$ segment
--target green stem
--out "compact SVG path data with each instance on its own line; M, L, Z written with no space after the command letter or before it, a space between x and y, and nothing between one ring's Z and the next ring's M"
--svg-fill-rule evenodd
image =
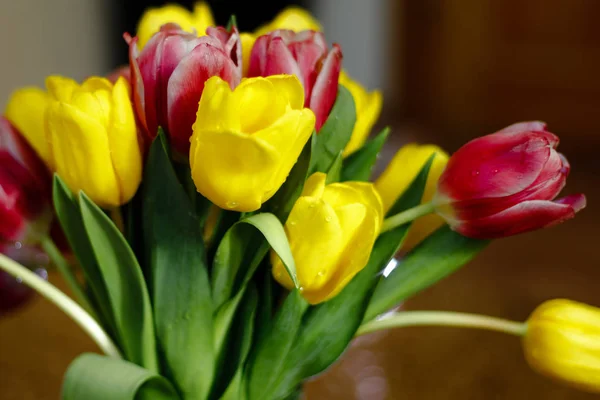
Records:
M4 255L0 253L0 269L5 271L11 275L22 280L22 282L36 291L41 295L53 303L79 325L94 341L105 354L111 357L118 358L122 358L121 353L111 339L94 318L64 293L25 267Z
M393 328L416 326L443 326L484 329L501 332L518 336L522 336L526 333L527 327L527 323L507 320L484 315L453 312L437 311L405 311L396 313L388 317L372 321L362 325L357 332L355 336L360 336L369 333L381 330Z
M84 292L76 278L69 264L62 255L62 254L50 237L47 236L41 239L41 244L43 249L57 268L67 283L78 303L96 320L98 319Z
M402 212L394 215L385 219L382 226L381 233L388 231L405 224L416 219L420 217L431 213L434 211L434 207L432 203L425 203Z

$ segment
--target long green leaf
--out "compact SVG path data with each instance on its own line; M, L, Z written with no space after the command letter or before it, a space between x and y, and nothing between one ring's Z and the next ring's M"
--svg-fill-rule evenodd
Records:
M325 123L318 132L317 139L312 155L310 172L327 172L338 155L346 146L351 138L356 120L356 113L354 100L349 90L342 85L339 85L336 101Z
M341 177L343 158L341 151L334 160L331 165L327 172L326 183L327 184L335 183L340 181Z
M155 373L130 362L90 353L81 355L72 362L64 378L61 397L62 400L166 400L176 400L180 398L169 382Z
M158 366L152 314L149 296L140 266L126 240L106 214L87 197L84 193L80 191L80 206L84 224L97 262L107 287L108 297L115 319L116 326L121 345L128 360L133 362L151 371L158 371Z
M386 141L390 131L389 127L387 127L374 138L366 143L364 146L351 154L344 160L342 172L342 181L369 181L374 166L375 166L378 156Z
M306 314L297 340L288 356L285 366L282 370L280 380L277 385L276 398L282 398L288 395L304 380L323 371L339 358L354 336L361 323L369 301L381 272L398 250L410 226L409 222L385 233L377 239L368 262L364 269L333 299L309 309ZM411 184L391 209L396 213L419 205L433 159L432 156Z
M273 399L277 389L277 384L282 372L282 368L287 362L286 360L297 336L302 322L302 317L308 306L298 290L294 290L288 296L276 316L271 329L261 342L256 344L251 354L247 373L248 391L248 400Z
M478 253L485 248L489 241L483 240L470 239L452 231L448 226L444 226L427 238L403 259L399 263L387 278L381 280L372 297L364 319L366 323L381 313L385 312L409 297L432 285L455 271L468 262Z
M284 229L280 221L275 215L268 213L261 213L246 218L238 222L228 231L219 245L213 261L212 276L213 302L218 308L235 295L249 281L267 253L269 244L282 260L293 282L298 286L294 261ZM268 243L268 245L261 239L264 237Z
M250 283L247 288L239 307L236 311L235 316L227 333L225 341L227 345L222 347L222 353L219 362L219 374L216 378L209 399L219 399L227 390L231 384L236 384L235 377L242 368L250 350L253 336L255 316L258 299L258 293L254 284Z
M148 261L153 283L152 288L152 298L156 331L160 352L164 357L166 375L171 378L185 399L205 399L208 393L215 371L215 357L213 351L213 311L203 238L202 229L190 200L183 187L179 182L170 161L165 136L161 132L150 148L144 178L143 228L145 245L148 251Z
M54 175L53 186L53 201L58 219L70 245L83 271L86 283L91 293L92 303L95 307L101 319L102 324L111 335L115 335L115 326L114 317L108 299L108 295L106 285L103 277L98 265L85 229L77 199L67 187L58 175Z

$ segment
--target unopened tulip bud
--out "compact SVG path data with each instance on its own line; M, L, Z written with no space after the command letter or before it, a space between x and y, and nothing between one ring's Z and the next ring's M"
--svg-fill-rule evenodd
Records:
M290 30L279 30L257 38L252 50L248 75L252 77L282 74L295 75L303 84L305 95L305 106L314 111L316 118L316 130L318 131L326 120L336 99L342 58L341 48L335 43L330 51L324 36L321 32L307 31L296 33Z
M300 285L302 296L311 304L321 303L337 295L368 262L375 240L379 234L383 216L383 208L381 200L372 183L362 182L345 182L326 185L326 175L322 173L315 173L306 181L302 194L293 207L285 225L285 229L296 265L297 278ZM276 253L272 252L271 257L274 278L287 288L294 288L292 281Z
M487 239L509 236L555 225L571 218L587 204L584 194L572 195L553 201L565 185L570 168L566 159L555 150L559 141L558 137L546 130L546 124L539 122L527 122L514 125L496 133L475 139L460 148L450 159L447 166L439 180L438 189L433 201L436 210L454 230L468 237Z
M190 139L198 105L206 80L213 76L218 76L228 83L232 89L240 83L242 72L241 45L238 31L234 28L229 32L219 27L212 27L207 30L208 35L200 37L183 31L179 26L171 24L162 27L160 31L152 37L142 51L138 53L137 38L129 38L131 74L136 112L147 136L151 140L157 135L158 127L162 127L170 137L174 150L185 155L189 153Z
M523 340L525 356L532 368L544 375L564 382L577 388L591 392L600 393L600 309L584 304L568 300L559 299L545 302L534 311L527 322L527 331Z

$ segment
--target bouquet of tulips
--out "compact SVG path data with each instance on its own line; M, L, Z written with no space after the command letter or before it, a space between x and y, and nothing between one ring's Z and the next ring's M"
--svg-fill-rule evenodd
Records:
M371 183L371 172L390 129L368 138L382 106L381 93L367 91L342 71L342 48L327 43L318 23L302 9L288 9L254 33L239 33L233 18L226 27L216 26L206 4L198 4L193 13L174 4L146 11L135 37L126 34L131 63L108 77L91 77L80 83L57 75L46 78L46 89L24 88L13 93L0 124L0 268L21 280L61 308L93 338L104 355L84 354L73 361L65 376L62 394L64 400L123 399L236 399L253 400L292 399L300 395L303 382L334 364L355 337L382 329L412 325L455 325L497 330L522 337L526 359L536 370L586 390L600 391L600 310L565 299L543 303L525 323L449 312L389 310L463 266L493 239L543 228L568 220L586 205L583 194L554 199L564 187L569 170L568 161L555 150L559 139L540 122L519 123L466 144L450 157L435 146L408 145L399 150L382 174ZM73 299L10 257L15 248L45 253L70 285Z

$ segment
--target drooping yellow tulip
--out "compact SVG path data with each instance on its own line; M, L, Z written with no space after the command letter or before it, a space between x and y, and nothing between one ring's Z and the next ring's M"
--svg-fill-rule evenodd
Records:
M448 154L438 147L433 145L425 145L409 144L404 146L398 151L379 178L375 182L375 186L383 201L386 214L400 196L409 186L432 154L436 154L430 170L421 202L423 204L431 201L435 193L437 182L448 161ZM444 220L435 214L429 214L416 219L413 223L403 243L402 250L407 251L411 249L434 231L444 224Z
M378 90L369 92L357 82L353 80L343 71L340 72L339 83L346 87L352 95L355 103L356 111L356 121L351 138L345 149L343 155L346 156L359 149L365 142L369 136L374 125L377 121L381 112L383 100L382 93Z
M294 6L290 6L282 11L270 22L258 28L255 32L255 36L260 36L279 29L286 29L298 32L305 30L321 31L322 28L319 22L307 11L302 8Z
M75 194L82 190L100 207L113 208L128 202L134 195L141 180L142 160L128 82L120 77L114 85L104 78L94 77L88 79L81 85L70 79L52 75L46 81L48 92L28 88L16 93L9 104L8 113L32 146L37 150L51 170L59 175ZM25 116L29 116L33 121L26 122Z
M527 323L527 331L523 339L523 345L526 358L531 367L543 375L562 381L580 389L600 394L600 309L584 304L562 299L548 301L539 306L531 315Z
M315 173L306 182L301 196L296 202L284 226L295 262L297 275L303 297L313 305L327 300L338 294L367 263L375 241L379 233L383 219L383 207L380 197L371 183L363 182L345 182L326 185L326 175L322 173ZM295 287L277 254L272 252L271 257L274 278L287 288Z
M51 170L52 168L49 145L46 139L45 126L45 114L50 98L47 92L40 88L34 87L27 87L16 90L11 96L5 111L6 118L18 129L38 155L47 165Z
M138 45L141 50L153 35L158 32L163 25L170 23L174 23L180 26L182 30L189 32L195 32L200 36L205 35L206 29L211 26L216 25L209 5L204 2L200 2L195 5L193 13L186 8L176 4L169 4L161 7L151 8L145 11L140 20L137 27Z
M310 109L304 108L304 90L298 78L292 75L275 75L264 78L260 77L246 79L232 91L228 83L216 76L207 80L203 90L191 139L190 162L192 176L198 191L204 196L223 209L246 212L258 210L264 202L271 198L283 183L314 130L315 116Z

